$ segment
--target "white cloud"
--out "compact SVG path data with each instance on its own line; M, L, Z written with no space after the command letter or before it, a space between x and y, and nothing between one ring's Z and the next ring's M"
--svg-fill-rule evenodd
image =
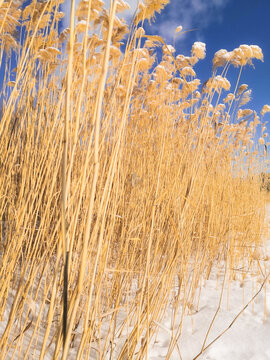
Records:
M183 27L183 32L189 30L195 29L199 36L198 40L202 41L203 39L199 31L206 28L212 21L222 21L222 12L223 10L230 0L171 0L170 4L166 6L165 13L167 18L160 21L155 22L151 25L153 33L163 36L165 41L169 43L172 42L174 36L174 32L177 26L182 25ZM124 0L130 5L130 9L124 12L117 14L119 18L124 17L129 23L136 10L138 2L143 0ZM64 27L69 27L70 0L66 0L62 7L66 15L64 19ZM186 37L185 33L180 34L176 37L176 41L183 41ZM110 0L103 0L106 8L109 10ZM76 7L80 1L76 0Z
M159 32L163 36L166 41L172 41L174 35L174 31L177 26L182 25L184 31L195 29L201 30L206 28L211 22L216 21L222 21L222 11L230 0L171 0L171 2L166 9L167 19L152 25L154 32ZM176 40L179 41L185 39L185 34L181 35L181 32Z

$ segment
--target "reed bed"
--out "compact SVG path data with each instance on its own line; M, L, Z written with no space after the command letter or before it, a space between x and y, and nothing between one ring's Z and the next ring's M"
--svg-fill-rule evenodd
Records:
M144 34L143 21L149 20L169 2L148 0L139 6L130 28L117 14L129 5L121 0L112 3L108 12L99 0L81 1L76 9L72 1L69 29L60 29L60 21L64 15L60 8L62 1L54 0L45 2L32 2L25 7L21 1L0 1L0 56L4 75L1 98L3 104L0 126L0 194L1 237L0 252L0 318L4 326L0 338L1 359L142 359L148 357L148 347L168 305L173 307L172 324L180 313L182 319L194 306L199 307L198 289L216 267L222 268L231 280L243 276L237 269L251 269L254 274L261 274L260 257L266 197L261 188L260 175L265 163L264 145L267 137L264 119L246 107L251 95L247 85L240 83L241 68L263 58L260 47L243 45L231 51L219 50L213 58L213 72L206 84L201 84L195 73L196 63L205 57L205 44L193 43L190 56L177 55L173 47L164 43L161 37ZM172 336L168 349L168 360L181 334L182 320L178 329ZM237 82L230 92L229 73L240 71ZM259 144L253 141L259 131ZM270 109L265 106L262 115Z

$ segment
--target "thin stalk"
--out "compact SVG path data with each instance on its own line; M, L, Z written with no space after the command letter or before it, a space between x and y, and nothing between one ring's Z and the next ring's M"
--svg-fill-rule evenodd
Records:
M63 337L63 348L65 347L66 339L67 326L68 304L68 275L69 253L69 241L67 231L66 217L67 197L67 178L66 180L67 164L68 140L68 127L70 120L70 104L72 81L73 58L74 36L74 26L75 4L75 0L72 0L71 6L70 21L70 37L69 46L70 44L68 61L67 76L66 80L67 82L66 90L65 109L65 119L64 126L63 143L62 166L62 198L61 205L62 229L63 243L64 265L64 277L63 300L63 321L62 325Z

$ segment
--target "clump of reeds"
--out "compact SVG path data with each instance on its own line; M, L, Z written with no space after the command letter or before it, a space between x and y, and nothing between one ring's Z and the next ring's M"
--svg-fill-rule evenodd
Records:
M263 162L261 148L253 142L257 129L261 126L260 145L264 144L267 137L263 121L253 110L244 108L252 95L246 84L238 85L242 68L256 59L263 60L262 50L257 46L242 45L232 51L220 50L214 55L212 76L202 85L195 72L196 63L205 57L205 43L193 43L190 57L178 54L158 36L148 36L140 25L164 7L169 1L147 1L141 4L130 28L115 14L128 6L123 0L112 3L109 13L98 0L79 2L70 27L59 33L59 21L64 15L60 10L61 1L33 2L23 8L21 2L5 1L1 3L0 14L2 21L0 32L2 69L5 73L1 95L3 102L0 130L1 193L0 204L1 227L0 270L0 318L6 322L0 342L1 358L58 358L67 359L70 352L75 359L87 359L94 351L102 359L108 354L119 359L142 359L147 353L149 343L156 330L156 321L160 321L168 304L173 304L175 321L178 311L183 318L193 304L199 305L196 291L216 264L227 264L231 279L238 276L236 269L251 263L261 241L265 203L259 176ZM232 66L240 69L238 82L233 90L226 74ZM181 334L182 321L168 349L170 354ZM115 349L114 345L125 331L127 339ZM258 270L257 257L252 267L255 274ZM64 311L62 305L64 284L66 290ZM162 51L161 62L157 60L157 51ZM67 316L63 335L61 322ZM265 106L261 115L270 110Z

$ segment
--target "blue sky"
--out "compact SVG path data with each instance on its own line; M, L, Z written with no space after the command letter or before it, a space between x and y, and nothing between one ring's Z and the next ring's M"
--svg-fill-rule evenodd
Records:
M264 55L264 63L258 60L254 60L255 69L250 66L246 66L243 70L240 83L247 83L252 91L252 100L246 107L256 110L258 114L265 104L270 104L270 0L172 0L160 14L156 14L156 20L150 25L146 22L144 26L147 34L161 35L168 44L173 44L174 30L179 25L183 26L183 31L195 29L183 35L178 36L176 40L176 54L190 55L190 51L192 44L196 41L201 41L206 43L206 58L202 60L195 66L195 70L202 83L208 79L211 75L212 69L212 59L216 51L223 49L230 51L242 44L253 45L257 45L261 47ZM137 6L137 0L124 0L130 4L131 8L129 12L122 14L130 20ZM235 84L239 69L231 68L228 75L233 91ZM270 115L266 114L264 120L270 120ZM111 0L102 0L108 5Z
M229 51L242 44L253 44L258 45L262 48L264 55L264 63L254 60L255 69L249 66L244 69L240 83L247 83L253 92L251 101L249 107L259 112L264 104L270 104L270 27L269 23L270 15L270 0L171 0L170 4L167 5L161 14L157 14L155 22L150 25L146 22L145 26L146 34L157 34L162 35L167 44L173 44L174 31L177 26L182 25L183 31L194 29L194 30L183 35L178 36L176 42L176 53L179 54L189 55L191 47L194 41L201 41L206 43L207 54L206 59L202 60L195 66L195 70L202 83L211 76L212 60L214 53L223 47ZM68 28L70 0L66 0L63 6L63 10L67 15L64 20L63 26ZM118 16L124 16L130 19L136 8L137 4L137 0L126 0L131 6L130 12ZM237 69L231 68L228 76L233 88L236 80L235 78L238 73ZM111 0L102 0L108 5ZM0 81L4 75L1 70ZM76 0L76 4L80 1ZM269 113L268 117L270 121Z
M196 29L193 31L185 34L184 37L177 37L176 46L177 53L182 53L189 56L190 49L194 41L201 41L206 43L207 55L206 59L202 60L195 66L195 70L202 83L211 76L212 60L214 53L218 50L223 48L230 51L242 44L254 45L258 45L262 48L264 56L264 62L254 61L255 69L249 66L244 69L240 83L247 83L252 90L252 100L248 106L253 109L259 112L264 104L270 104L270 0L171 0L170 4L166 6L162 13L157 15L155 22L151 26L145 25L146 33L161 34L166 42L172 44L174 30L178 25L182 25L184 30ZM231 68L228 77L233 86L236 80L235 78L238 73L237 69ZM269 118L269 114L265 115L265 119Z

